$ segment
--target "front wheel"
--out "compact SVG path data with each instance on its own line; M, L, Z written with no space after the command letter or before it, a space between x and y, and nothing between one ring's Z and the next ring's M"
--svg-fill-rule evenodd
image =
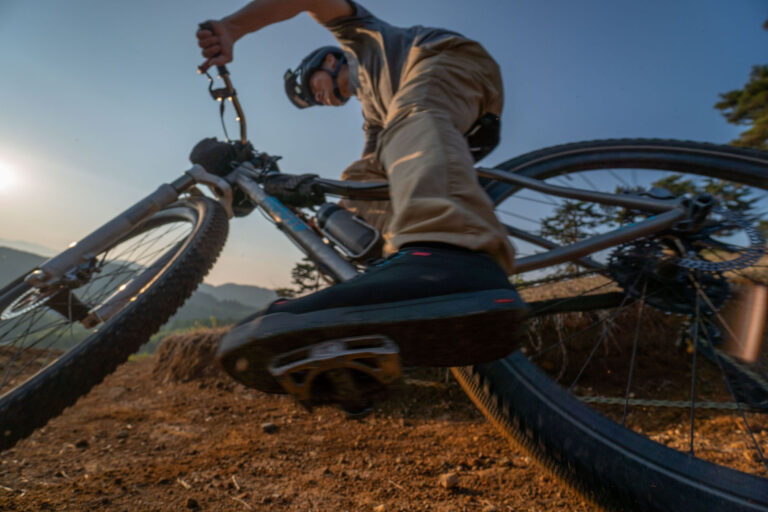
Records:
M768 153L711 144L653 140L606 140L566 145L534 152L501 164L498 169L561 185L612 193L630 192L660 197L710 195L717 203L703 223L693 229L667 232L628 242L583 259L513 277L521 294L533 309L527 337L518 353L489 364L452 369L465 390L491 421L573 488L609 508L647 510L768 510L768 341L765 326L768 262L765 238L768 231ZM648 217L642 213L552 197L497 181L484 183L511 235L521 257L546 250L547 246L569 244Z
M212 266L225 242L228 229L227 215L221 205L205 196L181 200L160 211L125 235L115 244L72 271L69 284L52 289L37 289L24 282L26 273L0 289L0 449L8 448L72 404L121 364L170 318L191 294ZM97 312L109 311L108 321L100 322ZM120 295L126 290L135 290L129 298ZM20 256L33 259L31 254Z

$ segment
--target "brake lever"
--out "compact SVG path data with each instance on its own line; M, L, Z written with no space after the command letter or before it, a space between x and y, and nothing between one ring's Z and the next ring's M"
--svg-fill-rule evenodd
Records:
M214 79L207 71L203 71L202 66L198 66L198 73L205 73L209 80L209 85L208 90L212 98L220 104L220 116L226 140L229 141L229 139L224 121L225 100L229 100L234 107L236 114L236 121L238 121L240 128L240 137L242 144L247 144L247 133L245 116L238 99L236 91L233 86L229 76L229 72L226 65L217 65L218 76L224 83L225 87L219 88L214 88ZM213 27L211 21L207 21L199 24L200 29L208 30L214 33Z

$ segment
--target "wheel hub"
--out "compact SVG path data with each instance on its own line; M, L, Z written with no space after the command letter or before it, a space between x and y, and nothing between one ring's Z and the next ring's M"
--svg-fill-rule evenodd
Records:
M40 289L32 288L28 292L24 293L14 300L5 308L0 313L0 321L9 320L20 316L32 310L45 304L56 294L58 290L53 288Z
M722 306L729 296L730 285L721 272L693 270L680 265L680 258L654 240L638 240L618 247L611 256L608 267L611 276L630 296L644 300L648 305L669 313L692 315L696 313L697 302L696 298L698 289L702 290L708 300L698 300L698 306L700 314L711 314Z

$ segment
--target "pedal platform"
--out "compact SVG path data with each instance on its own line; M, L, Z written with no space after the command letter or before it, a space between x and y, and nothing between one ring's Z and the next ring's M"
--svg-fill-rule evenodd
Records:
M370 412L373 396L386 386L401 377L402 371L399 348L390 338L378 335L370 335L329 340L277 355L267 366L268 371L283 388L310 411L314 405L337 404L351 417L361 417Z

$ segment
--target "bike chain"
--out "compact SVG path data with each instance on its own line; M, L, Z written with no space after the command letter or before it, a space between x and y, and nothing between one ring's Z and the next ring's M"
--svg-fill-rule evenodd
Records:
M747 403L741 402L716 402L709 401L705 402L696 402L694 406L698 409L710 409L733 410L743 409L749 411L757 411L768 412L768 405L759 407L755 407ZM746 376L768 393L768 382L760 375L718 349L714 349L717 355ZM654 407L665 407L690 408L691 401L677 401L654 399L637 399L631 398L627 401L629 405L634 405ZM623 405L627 402L626 398L599 396L577 396L578 399L584 403L594 403L612 405Z
M624 405L624 404L654 407L690 408L692 402L688 401L659 400L655 399L638 399L630 398L627 402L626 398L595 396L576 396L577 399L584 403L592 403L612 405ZM710 409L733 410L741 409L748 411L765 412L768 407L755 407L749 404L740 402L717 402L707 401L694 403L696 409Z

